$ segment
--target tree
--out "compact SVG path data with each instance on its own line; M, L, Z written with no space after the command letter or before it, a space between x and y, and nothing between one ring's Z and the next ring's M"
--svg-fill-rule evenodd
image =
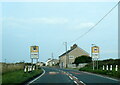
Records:
M92 58L88 56L84 55L81 56L77 57L76 56L74 63L75 64L78 66L80 63L87 63L92 62Z

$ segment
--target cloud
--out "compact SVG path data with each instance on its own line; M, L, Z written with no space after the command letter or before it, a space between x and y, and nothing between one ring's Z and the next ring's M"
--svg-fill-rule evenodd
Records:
M94 26L95 24L92 22L83 22L75 26L76 29L81 29L90 28Z
M68 19L64 18L34 18L30 20L34 21L38 23L47 24L64 24L68 22Z
M118 54L118 50L111 50L107 49L109 50L104 50L103 53L113 53Z
M64 18L49 18L45 17L39 18L18 18L10 17L8 18L4 18L4 21L8 21L10 25L11 24L14 25L22 23L25 24L64 24L68 22L68 19Z
M85 31L85 30L90 28L95 25L94 24L93 22L84 22L78 23L81 22L75 19L72 20L67 18L61 17L45 17L31 18L20 18L10 17L6 17L8 18L3 18L5 25L12 27L13 27L17 28L15 27L23 28L29 28L30 30L29 26L40 25L46 25L44 26L51 25L63 25L63 29L72 30L81 30Z

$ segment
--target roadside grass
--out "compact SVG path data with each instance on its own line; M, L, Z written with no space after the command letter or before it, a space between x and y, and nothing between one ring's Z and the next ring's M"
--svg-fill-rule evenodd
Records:
M118 66L118 71L115 71L115 69L116 65L120 65L120 59L109 59L105 60L99 60L99 61L98 65L99 63L98 71L95 65L95 69L94 71L92 67L93 65L92 61L91 63L87 63L89 64L84 67L79 69L81 71L91 72L94 73L103 75L115 78L120 79L120 66ZM109 70L106 70L106 66L104 71L103 69L103 64L104 66L108 65ZM114 66L113 67L112 71L110 71L110 65Z
M2 71L1 69L2 73L1 71L2 74L9 72L7 73L14 71L20 70L24 69L24 63L20 64L16 64L10 63L11 64L7 63L0 63L0 64L2 68L1 67Z
M25 71L21 70L15 71L3 74L2 77L2 85L7 85L11 84L14 85L19 84L23 84L27 82L37 76L41 74L42 74L43 70L42 72L42 69L38 69L36 70L35 70L31 72L27 73L29 72L25 73L23 72Z
M94 69L96 70L93 70L92 67L86 67L88 66L81 68L80 67L79 71L83 71L90 72L98 74L106 75L114 78L119 78L120 80L120 71L119 70L117 71L114 70L110 71L100 69L98 70Z

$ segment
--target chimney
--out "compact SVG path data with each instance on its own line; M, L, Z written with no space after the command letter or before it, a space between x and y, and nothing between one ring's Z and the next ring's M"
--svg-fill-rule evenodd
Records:
M75 45L71 46L71 49L73 49L77 47L77 44L73 44Z

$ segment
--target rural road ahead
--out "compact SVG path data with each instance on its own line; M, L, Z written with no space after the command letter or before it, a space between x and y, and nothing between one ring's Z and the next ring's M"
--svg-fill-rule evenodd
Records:
M76 70L71 70L65 69L55 68L43 67L44 71L44 73L42 75L28 83L31 85L37 85L35 84L40 85L120 85L120 81L115 79L110 78L98 75L90 73L78 71Z

